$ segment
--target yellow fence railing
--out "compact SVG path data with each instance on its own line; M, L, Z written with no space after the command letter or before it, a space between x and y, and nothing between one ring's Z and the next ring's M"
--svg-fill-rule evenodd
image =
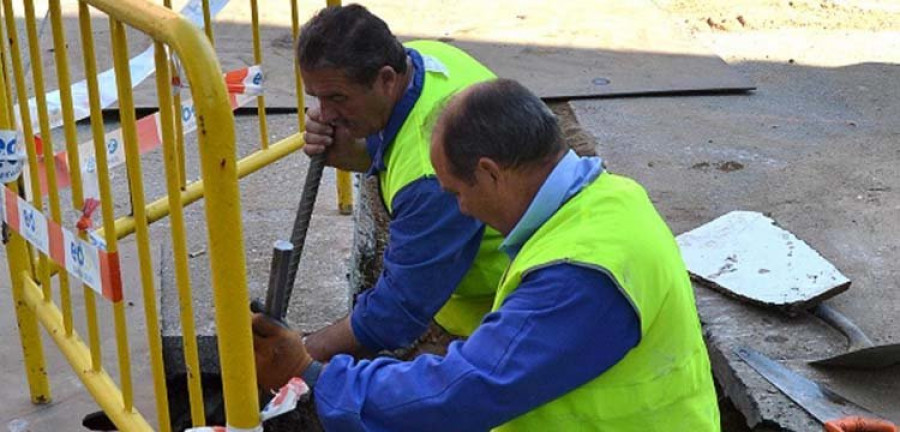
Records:
M239 160L235 148L234 107L211 41L213 30L208 1L202 1L205 31L169 9L169 0L160 6L143 0L79 0L77 14L80 41L67 40L59 0L49 0L48 18L52 34L58 101L48 101L33 0L25 0L17 11L11 0L2 0L2 37L0 85L0 132L8 142L18 129L25 148L25 171L2 188L0 212L9 228L5 247L31 400L40 404L52 400L38 326L43 326L98 404L120 430L171 429L151 252L150 224L168 215L176 283L179 295L185 359L189 372L190 415L195 426L202 425L205 417L189 276L184 207L204 197L210 271L227 423L231 430L259 430L259 409L253 362L238 179L299 149L303 144L300 132L269 144L264 96L257 96L261 149ZM158 112L156 122L166 181L165 194L147 203L144 184L140 120L136 116L129 63L128 27L152 38ZM95 54L95 23L98 12L107 16L120 127L113 140L104 123L102 89ZM90 146L79 145L67 44L81 44L86 97L80 96L90 114ZM133 359L129 340L127 292L141 296L149 356ZM135 407L134 362L147 360L152 375L156 417L148 421ZM172 86L175 73L187 81L196 129L197 147L185 145L182 110L187 102ZM129 193L124 201L112 192L110 145L122 145ZM112 311L117 377L112 377L103 361L103 329L98 316L107 308ZM201 180L187 182L185 148L199 148ZM122 268L138 265L140 290L122 290ZM343 213L350 210L349 174L339 173L339 206ZM133 234L137 258L120 262L118 241ZM252 0L254 60L262 63L256 0ZM82 285L83 317L75 317L72 285ZM99 204L100 230L92 231L80 222L90 221L91 207ZM16 26L16 13L23 13L29 65ZM303 129L302 88L297 76L298 127ZM296 38L299 26L296 2L292 2L293 33ZM78 225L64 216L74 210L83 213ZM96 178L95 190L86 191L86 173ZM13 150L2 163L17 164ZM86 328L85 337L76 332L78 324ZM53 133L56 125L62 125L62 133ZM30 105L29 88L35 99Z
M227 426L234 431L261 431L258 395L255 378L238 180L302 148L304 109L302 84L295 66L298 132L271 143L263 93L235 93L254 72L223 74L213 44L214 29L210 0L189 0L203 9L191 20L171 10L171 0L159 5L146 0L79 0L69 26L77 27L78 39L68 41L61 0L48 0L47 20L52 33L52 59L45 59L33 0L0 0L0 53L0 181L0 216L4 223L4 244L31 402L48 403L52 398L40 333L42 326L106 415L122 431L171 430L167 383L152 255L151 224L168 217L169 246L174 268L192 425L203 426L206 416L191 286L185 207L204 198L207 251ZM128 38L136 32L148 36L152 44L145 59L154 74L158 113L137 119L133 88L148 75L133 77ZM239 159L236 147L233 109L248 101L256 101L260 148ZM151 372L155 417L145 417L136 407L136 397L149 393L151 387L135 385L133 377L139 366ZM338 208L345 215L352 209L351 178L347 172L337 172ZM257 0L250 0L254 62L263 65ZM159 168L165 178L164 192L148 199L144 171ZM200 179L188 182L187 149L198 150ZM145 166L140 156L150 148L161 148L163 167ZM132 299L141 304L146 335L135 332L136 312L126 308ZM117 102L119 129L110 131L102 110ZM99 70L98 47L110 46L112 63L109 73ZM129 338L146 337L148 355L134 355ZM298 0L285 0L291 3L292 35L295 40L299 31ZM135 252L120 258L120 241L127 237ZM103 363L113 355L103 352L112 332L116 362ZM71 63L69 46L81 47L79 64ZM124 181L114 182L111 173L124 163ZM136 273L135 286L122 286L125 272ZM83 81L76 82L70 71L83 68ZM17 15L24 20L24 38L17 29ZM78 128L81 119L89 120L89 128ZM93 229L92 214L96 208L97 229ZM339 0L326 0L329 6L341 4ZM47 88L54 80L58 93ZM197 143L184 141L192 135Z

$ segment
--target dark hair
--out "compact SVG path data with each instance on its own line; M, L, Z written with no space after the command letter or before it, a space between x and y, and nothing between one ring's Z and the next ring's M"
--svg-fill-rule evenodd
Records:
M373 83L379 70L385 65L390 66L398 73L405 73L407 66L405 49L392 33L385 22L360 5L352 4L345 6L328 7L321 10L302 27L296 46L297 61L302 69L313 70L324 68L336 68L344 71L350 79L359 84L368 86Z
M556 117L540 99L517 81L506 79L498 79L474 86L462 96L455 96L438 121L444 151L453 175L471 184L475 181L474 171L479 159L483 157L491 158L503 168L516 168L546 162L566 148Z

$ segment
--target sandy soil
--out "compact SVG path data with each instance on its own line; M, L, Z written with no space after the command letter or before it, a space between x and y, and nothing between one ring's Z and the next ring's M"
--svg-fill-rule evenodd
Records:
M794 28L830 30L900 31L900 2L893 0L704 0L655 0L656 4L667 12L682 19L692 32L699 33L712 31L733 32Z

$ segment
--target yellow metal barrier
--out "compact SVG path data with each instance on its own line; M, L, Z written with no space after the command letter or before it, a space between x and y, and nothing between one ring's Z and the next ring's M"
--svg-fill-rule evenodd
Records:
M31 401L46 404L51 398L38 324L45 328L90 393L120 431L152 430L150 424L135 407L127 313L119 279L118 239L135 234L155 400L158 430L171 430L150 246L149 223L169 215L187 369L193 425L203 425L204 409L192 309L183 206L205 196L208 248L218 340L227 424L233 430L259 430L259 410L253 360L237 179L303 146L299 134L269 146L264 127L261 131L262 149L238 162L235 147L234 120L221 69L210 41L213 26L206 25L206 33L167 8L140 0L81 0L78 5L78 22L84 65L102 228L96 234L103 240L100 248L90 245L85 229L77 229L62 219L63 208L86 209L77 136L64 25L59 0L49 0L49 23L52 30L56 79L59 89L60 112L49 112L33 1L25 0L22 4L31 70L25 68L12 0L2 0L3 24L0 28L9 42L0 48L0 130L23 130L29 174L3 186L1 195L11 231L5 246ZM165 162L166 195L146 204L130 72L126 26L148 35L153 41L159 116L159 134ZM129 190L130 214L116 219L102 111L91 16L92 10L107 14ZM176 55L189 85L196 119L202 181L186 183L182 125L176 111L182 104L177 92L173 98L171 76ZM87 341L74 330L70 272L77 273L68 259L86 250L96 253L97 278L81 272ZM118 373L117 382L104 369L98 310L107 306L112 310ZM72 202L62 204L56 167L60 146L54 145L52 127L54 116L61 116ZM28 89L33 89L37 120L29 108ZM203 1L205 19L210 20L209 4ZM260 117L264 116L264 101L259 97ZM58 289L59 303L54 302L54 288ZM42 233L44 242L31 238ZM20 225L19 214L27 219Z
M202 0L204 31L171 10L171 0L161 6L142 0L79 0L77 18L80 40L67 42L60 0L48 0L48 18L52 32L54 69L59 90L59 111L49 113L33 0L22 1L30 67L25 67L12 0L2 0L0 39L10 42L0 46L0 130L23 130L28 173L3 186L1 196L12 229L5 246L29 389L34 404L52 401L38 325L43 326L98 404L122 431L151 431L150 422L136 409L127 314L119 280L118 240L134 234L156 412L155 421L158 430L169 431L171 423L151 255L150 224L168 216L186 364L191 418L195 426L203 425L205 417L188 260L184 207L205 197L208 251L227 425L234 431L259 430L259 410L254 370L238 186L236 181L303 147L304 109L302 83L296 72L298 132L270 144L264 96L256 96L260 148L238 161L232 108L213 45L214 28L209 0ZM148 35L153 41L159 140L165 162L166 194L147 203L129 63L126 26ZM116 216L108 156L91 11L107 15L128 184L129 214ZM89 116L97 190L91 193L99 200L100 228L91 235L63 218L64 210L87 209L92 201L83 186L84 151L79 145L66 43L81 43ZM197 127L197 146L185 145L182 107L189 102L173 89L173 78L182 72L189 85ZM101 321L97 316L108 306L112 313L118 381L110 376L103 362ZM82 253L82 247L97 254L97 280L88 283L84 274L67 267L70 254ZM43 245L16 226L19 210L40 213L48 243ZM348 215L352 208L351 178L348 172L337 172L338 210ZM250 0L254 61L263 64L257 0ZM200 148L201 180L187 182L185 148ZM71 283L82 282L84 317L73 317ZM298 0L290 0L293 38L299 34ZM67 179L57 178L60 149L64 148ZM70 184L69 203L63 204L59 185ZM75 319L84 319L86 340L75 331ZM62 124L62 144L54 144L53 128ZM29 109L28 88L32 88L36 110ZM339 0L327 0L328 7L341 4ZM58 289L59 303L54 302L54 286Z

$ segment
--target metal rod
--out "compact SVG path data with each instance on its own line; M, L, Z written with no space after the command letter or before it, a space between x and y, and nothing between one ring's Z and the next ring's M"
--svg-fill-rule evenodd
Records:
M267 296L265 301L264 314L282 321L286 315L290 294L286 289L288 285L289 278L290 263L293 252L294 246L291 242L281 240L277 240L274 245Z
M295 281L297 272L312 214L317 196L320 183L325 164L325 156L321 154L310 157L310 160L305 182L297 212L291 237L291 242L294 246L293 252L291 257L285 296L288 300L291 295Z

